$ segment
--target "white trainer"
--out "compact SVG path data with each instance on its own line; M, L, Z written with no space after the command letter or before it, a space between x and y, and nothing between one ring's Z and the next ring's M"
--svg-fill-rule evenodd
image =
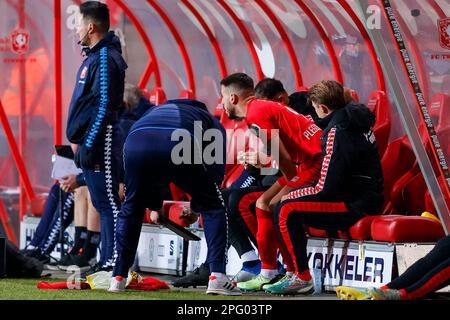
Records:
M115 293L124 292L125 290L127 279L120 276L116 276L111 278L110 285L108 291L111 292Z
M208 287L206 293L206 294L219 295L233 296L237 296L241 295L241 291L237 288L235 283L231 281L228 277L224 275L219 277L210 275L209 280Z

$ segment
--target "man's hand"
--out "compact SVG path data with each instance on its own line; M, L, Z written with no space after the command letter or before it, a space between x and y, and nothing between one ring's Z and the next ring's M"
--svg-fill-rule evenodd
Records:
M199 214L195 213L190 207L185 206L184 205L182 214L180 215L180 219L187 221L190 225L191 224L197 221L198 219Z
M62 178L62 180L60 180L60 185L61 189L65 192L72 192L79 187L79 186L76 180L76 175L70 175Z
M239 163L244 165L244 167L253 166L257 168L262 168L266 166L269 161L268 162L269 157L265 154L261 152L252 151L246 152L240 151L238 155L237 159Z
M150 218L153 223L159 224L163 224L167 218L167 214L165 212L164 214L163 208L162 208L157 211L153 211L153 209L150 213Z

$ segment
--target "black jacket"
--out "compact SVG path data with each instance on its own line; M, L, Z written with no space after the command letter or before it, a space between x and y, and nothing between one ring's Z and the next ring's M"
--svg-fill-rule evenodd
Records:
M384 198L383 189L383 177L380 159L376 144L375 137L371 129L375 121L375 117L366 106L352 103L335 111L327 117L318 121L318 125L323 129L322 140L322 149L324 158L321 171L321 177L315 185L294 191L291 199L311 195L318 195L321 201L345 202L352 211L370 215L379 214L382 208Z

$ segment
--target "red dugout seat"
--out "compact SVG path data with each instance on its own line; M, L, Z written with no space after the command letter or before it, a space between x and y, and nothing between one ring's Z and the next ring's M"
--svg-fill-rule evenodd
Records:
M178 224L183 226L185 227L189 225L188 223L186 226L186 221L182 219L180 219L180 214L181 216L183 206L190 206L190 203L185 201L164 201L163 204L163 211L168 214L169 219L170 219ZM145 214L144 217L144 223L148 223L153 224L153 223L150 218L150 216L151 210L147 209ZM174 207L174 209L171 208Z
M433 219L419 216L388 215L390 216L381 216L374 220L371 226L371 231L372 239L377 241L400 242L434 242L445 236L445 233L441 223Z
M194 221L187 221L186 219L182 219L180 218L183 212L184 208L184 206L188 206L189 208L189 202L178 202L171 205L168 211L168 216L170 220L176 223L181 226L186 227L187 227Z
M373 91L368 100L367 107L374 113L376 117L376 121L373 129L375 136L377 140L377 144L380 156L382 158L386 150L389 140L390 133L391 127L391 114L388 100L384 91Z
M413 168L415 161L415 157L407 136L395 140L389 144L382 159L382 167L384 179L385 201L383 212L383 214L388 214L392 212L393 208L391 200L391 191L398 180ZM403 161L398 161L400 159Z
M372 239L380 241L407 242L435 241L444 235L442 225L437 221L419 216L422 212L427 211L436 214L436 211L429 195L425 180L416 161L412 168L404 173L395 183L392 187L390 197L392 206L390 209L401 214L407 213L409 216L401 215L392 215L381 217L373 222L372 227ZM450 96L440 93L433 96L430 104L429 111L439 137L441 145L446 147L445 153L450 154L450 122L449 118L450 106ZM430 158L432 162L435 174L439 176L438 164L434 160L431 154L431 146L427 138L426 128L422 125L418 130L421 135ZM397 155L396 159L402 159L393 169L397 168L404 159L403 157ZM440 183L445 182L440 178Z
M426 210L424 195L427 190L426 184L417 162L415 162L414 167L402 175L392 188L391 196L393 211L401 214L404 212L415 215L419 215ZM433 96L430 105L429 112L435 126L441 145L444 146L444 154L450 154L450 122L449 118L450 106L450 96L440 93ZM440 176L439 167L432 155L432 147L428 141L426 129L422 125L419 129L436 176Z
M31 199L30 204L30 211L32 215L36 217L40 217L43 215L45 208L46 202L48 197L42 194L38 194L35 198Z

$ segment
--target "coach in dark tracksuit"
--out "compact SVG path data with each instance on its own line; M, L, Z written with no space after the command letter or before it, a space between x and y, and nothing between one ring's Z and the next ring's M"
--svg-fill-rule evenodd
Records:
M286 246L293 258L297 279L301 279L305 283L311 281L307 261L307 237L301 225L332 231L346 230L366 215L380 214L383 203L383 179L381 166L374 135L371 129L376 118L365 105L351 104L345 105L342 86L334 81L324 81L311 88L310 96L317 113L321 119L317 124L323 129L322 142L323 160L320 179L313 185L291 191L277 207L278 222L279 228ZM297 293L300 280L296 283L284 287L285 293ZM284 293L282 290L274 293Z
M82 168L94 207L99 212L101 220L101 257L97 269L109 269L113 266L115 246L115 226L117 214L120 210L120 203L118 193L119 167L122 154L123 138L118 127L119 113L123 107L124 77L127 66L121 55L121 46L119 38L112 32L107 32L109 28L109 12L106 6L102 3L90 1L80 5L80 12L82 17L81 26L77 32L80 37L80 43L88 47L84 49L87 56L80 68L77 75L76 84L71 102L67 126L67 136L69 141L79 145L75 158L77 165Z
M208 262L212 272L225 273L226 235L226 219L225 210L218 186L223 179L225 170L225 143L226 135L223 126L208 111L204 104L194 100L183 99L167 101L164 105L154 107L133 125L125 142L124 149L125 182L126 188L125 202L122 206L117 225L118 255L113 273L114 277L119 276L126 277L135 257L137 247L144 214L146 208L156 211L161 209L163 201L161 193L162 187L172 182L192 197L191 204L192 211L202 213L208 249ZM210 143L201 141L202 137L194 136L195 130L201 133L209 129L217 129L222 136L224 143L221 147L222 157L218 163L207 164L204 160L193 162L196 155L201 156ZM186 162L176 164L173 158L173 148L181 142L176 139L171 140L174 132L185 132L191 139L192 154L186 158ZM174 151L176 156L181 154ZM181 155L186 156L183 151Z

